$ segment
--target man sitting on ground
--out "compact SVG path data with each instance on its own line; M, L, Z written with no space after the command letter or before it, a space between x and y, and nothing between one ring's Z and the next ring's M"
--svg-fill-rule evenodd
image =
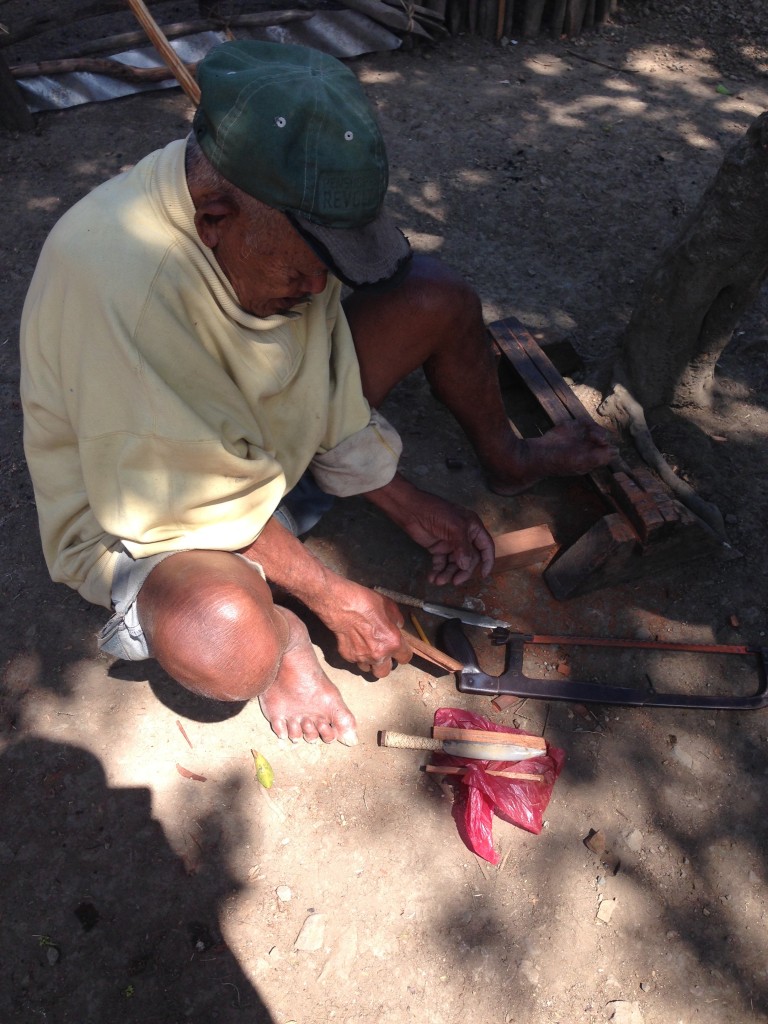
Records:
M493 542L476 515L417 488L396 472L401 446L397 433L376 410L396 383L422 366L435 395L452 411L472 442L493 491L512 494L547 476L581 474L608 462L615 453L608 436L596 426L558 427L538 439L520 441L509 427L476 293L435 259L413 255L405 238L382 210L388 174L384 142L355 75L336 59L307 48L257 42L230 42L213 49L197 69L202 96L189 139L175 141L85 197L58 222L45 245L25 303L22 325L22 389L27 457L36 495L44 551L51 576L115 612L99 636L101 650L130 660L153 657L181 685L214 699L240 701L256 697L278 737L354 743L356 722L317 660L305 626L291 610L274 602L270 584L298 599L331 629L343 659L380 678L411 657L396 604L320 564L296 536L311 526L298 499L363 494L432 555L431 583L458 584L493 567ZM353 290L342 303L342 283Z

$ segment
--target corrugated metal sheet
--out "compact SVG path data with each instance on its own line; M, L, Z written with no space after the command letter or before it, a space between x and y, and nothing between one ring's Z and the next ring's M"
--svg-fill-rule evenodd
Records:
M342 59L369 53L397 49L401 44L401 39L384 27L357 12L345 10L332 12L317 12L312 18L282 25L238 32L238 38L254 38L283 43L293 43L310 46ZM86 103L105 101L136 93L178 87L174 79L157 83L135 84L104 75L82 72L17 80L30 111L34 112L61 109ZM225 33L212 31L174 40L170 44L185 63L194 63L200 60L215 46L226 39ZM153 46L114 54L112 59L137 67L158 67L164 65Z

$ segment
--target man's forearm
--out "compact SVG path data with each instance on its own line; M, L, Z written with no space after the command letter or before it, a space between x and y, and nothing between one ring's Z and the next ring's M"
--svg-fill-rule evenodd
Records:
M301 541L273 517L268 522L257 539L239 553L260 564L269 582L274 584L298 599L309 608L315 610L327 597L328 591L339 577L314 557Z
M398 525L402 527L411 516L412 510L419 499L424 497L424 492L407 481L398 471L389 483L377 489L367 492L361 495L377 507L389 518Z
M402 617L396 605L388 599L330 570L311 554L299 540L272 517L257 540L239 552L251 560L260 563L268 580L298 599L321 619L335 634L340 657L381 678L390 671L393 659L402 664L410 660L411 652L400 633Z

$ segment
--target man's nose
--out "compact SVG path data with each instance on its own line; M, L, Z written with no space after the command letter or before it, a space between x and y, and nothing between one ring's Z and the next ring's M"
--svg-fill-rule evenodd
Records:
M303 276L303 286L309 294L318 294L325 290L327 283L328 270L322 270L315 274Z

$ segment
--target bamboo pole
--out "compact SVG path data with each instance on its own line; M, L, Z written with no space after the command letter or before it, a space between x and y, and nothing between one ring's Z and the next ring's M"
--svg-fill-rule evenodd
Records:
M567 0L556 0L551 17L551 23L550 32L552 40L558 40L563 33L566 13Z
M571 37L578 35L581 30L586 10L587 0L569 0L565 21L565 34Z
M498 4L496 28L495 38L498 43L504 34L504 26L506 11L506 4L507 0L499 0Z
M196 81L173 49L149 11L143 0L128 0L128 4L142 27L161 57L172 71L174 76L191 101L196 106L200 104L200 90Z
M504 15L504 20L503 35L511 39L513 32L515 5L514 0L506 0L506 7Z
M544 10L545 0L527 0L524 17L522 34L523 38L528 39L532 38L540 33L543 14Z

